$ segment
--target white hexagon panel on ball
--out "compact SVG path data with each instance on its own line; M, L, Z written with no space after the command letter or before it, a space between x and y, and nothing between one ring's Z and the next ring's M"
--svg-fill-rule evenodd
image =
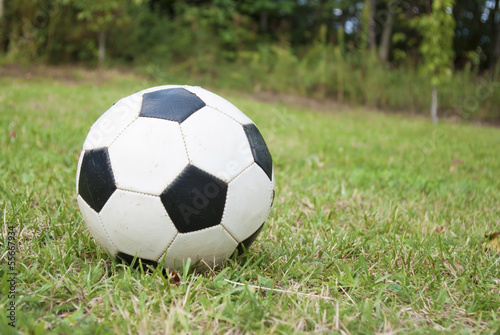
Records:
M112 143L109 149L109 153L117 187L122 189L155 195L159 195L176 177L185 167L189 163L179 124L175 122L155 118L139 117Z
M181 124L182 132L184 136L189 157L193 165L227 182L231 180L249 166L253 160L250 145L243 129L242 125L226 115L210 107L204 107L196 113L192 115Z
M128 255L137 257L153 261L157 261L161 256L177 234L177 230L167 214L161 202L159 197L127 191L120 190L116 190L107 202L99 214L102 219L103 224L113 244L119 246L119 251Z
M210 267L220 264L233 254L238 244L226 230L219 225L205 229L188 233L178 234L167 250L165 261L165 267L170 268L181 268L188 258L194 263L200 261Z
M264 171L256 164L254 164L244 171L229 183L227 192L225 209L221 223L238 242L242 242L250 236L263 225L269 213L273 199L273 184Z

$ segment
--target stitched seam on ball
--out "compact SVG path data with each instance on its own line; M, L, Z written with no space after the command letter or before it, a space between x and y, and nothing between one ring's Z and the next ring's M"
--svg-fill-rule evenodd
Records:
M165 257L168 247L167 247L156 261L159 265L160 263L160 261ZM164 260L165 262L165 259Z
M226 227L223 225L224 219L226 215L226 211L228 199L229 191L229 183L228 183L226 195L224 205L224 210L222 214L221 219L219 223L223 228L223 229L227 231ZM234 237L230 234L233 238L234 240ZM235 240L237 241L236 238Z
M229 185L229 181L224 180L223 178L216 175L210 172L209 172L202 168L198 166L193 163L190 163L190 165L191 165L207 174L210 176L215 178L221 181L227 185Z
M110 147L106 148L107 162L108 168L113 172L113 169L111 164L111 160L109 152L109 148ZM115 188L116 186L116 179L114 175L114 172L113 174L112 172L113 181Z
M240 112L246 116L251 122L252 123L243 123L239 121L235 118L217 107L212 105L205 105L221 113L230 118L242 126L250 124L254 124L254 122L240 110ZM235 108L239 109L235 106Z
M108 240L118 253L119 250L118 247L114 244L107 231L105 227L99 214L98 215L99 221ZM114 256L116 256L115 254Z
M239 173L228 181L228 185L232 182L238 177L246 171L251 167L252 167L252 165L256 164L254 160L252 160L249 165L245 168Z
M222 222L222 218L221 220L221 225L226 232L232 237L237 244L241 243L230 231L226 228Z
M179 127L183 141L184 145L184 148L188 159L188 163L191 165L193 164L188 151L187 143L186 138L183 131L181 124L179 122Z
M190 234L200 232L211 229L213 229L219 226L224 226L221 224L222 220L221 218L221 222L220 222L216 225L208 227L198 230L186 232L185 233L179 232L177 233L180 235Z
M108 146L108 148L111 147L111 146L125 130L129 128L132 124L133 123L140 117L140 111L139 114L128 124L117 134L113 140Z
M144 195L152 197L156 197L159 198L160 196L161 195L156 195L144 192L136 191L123 188L119 187L117 187L117 190L133 193Z
M165 118L156 116L144 115L140 115L140 113L138 117L143 118L149 119L153 119L163 121L170 122L174 122L178 124L182 123L184 121L181 121L170 119Z
M228 192L226 195L224 206L224 210L221 219L220 224L227 232L227 230L223 223L227 213L226 214L226 209L229 196L229 185L235 178L239 176L245 171L249 169L254 163L253 161L249 166L242 171L236 176L227 183L228 187ZM237 243L241 243L231 234L230 234Z
M156 263L160 263L160 261L161 261L163 257L165 262L166 258L166 254L169 248L172 244L173 242L179 234L178 230L177 232L172 239L168 244L164 251L156 261L158 262Z

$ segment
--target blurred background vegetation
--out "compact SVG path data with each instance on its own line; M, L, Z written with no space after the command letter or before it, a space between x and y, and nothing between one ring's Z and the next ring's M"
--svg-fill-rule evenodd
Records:
M500 123L500 15L499 0L267 0L192 0L188 1L166 0L0 0L0 60L3 65L14 63L74 64L89 66L127 66L145 72L159 82L167 84L178 78L188 78L194 84L236 88L253 92L265 91L282 92L320 98L330 98L342 103L360 104L391 112L428 113L434 92L439 101L438 116L458 120L477 120Z

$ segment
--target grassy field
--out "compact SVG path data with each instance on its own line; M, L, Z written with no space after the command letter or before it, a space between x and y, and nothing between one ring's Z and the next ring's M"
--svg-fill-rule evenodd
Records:
M153 334L260 333L271 334L316 333L367 334L381 333L436 334L500 333L500 258L481 249L485 234L500 230L500 129L441 123L436 127L426 120L346 108L317 111L298 106L258 102L243 93L216 91L235 104L255 121L263 134L273 155L277 184L275 204L264 230L247 254L227 261L224 267L204 272L183 269L181 285L173 285L157 271L146 273L115 263L96 244L86 229L75 199L75 172L80 148L92 123L119 98L158 83L123 75L101 75L76 70L58 79L36 78L0 78L0 207L1 211L0 258L0 333L47 334ZM15 231L17 292L14 300L9 298L8 231ZM8 308L13 300L16 305L16 328L8 327Z

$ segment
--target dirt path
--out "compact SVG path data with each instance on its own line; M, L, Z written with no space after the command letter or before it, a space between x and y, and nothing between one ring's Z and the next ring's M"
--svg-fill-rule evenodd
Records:
M8 64L0 67L0 77L21 78L25 79L44 78L51 78L62 82L78 84L85 83L91 83L96 85L100 85L113 78L120 76L141 78L140 76L131 70L125 68L101 69L67 65L59 66L35 65L23 66L19 64Z

